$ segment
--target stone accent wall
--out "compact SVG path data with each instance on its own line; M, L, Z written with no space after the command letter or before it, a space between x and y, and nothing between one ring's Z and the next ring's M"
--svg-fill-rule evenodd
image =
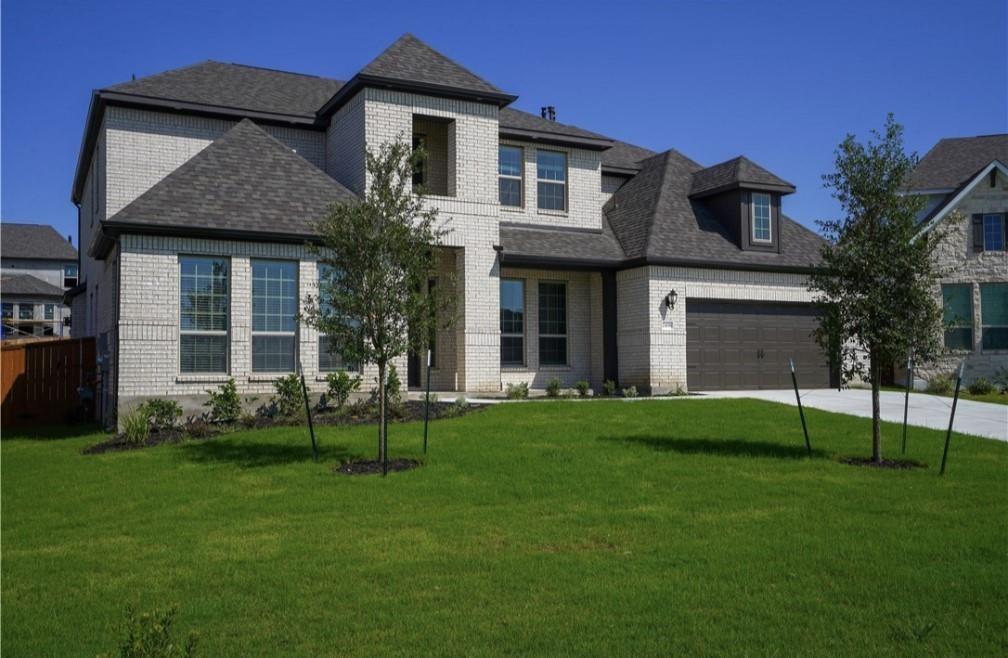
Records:
M655 266L649 266L618 273L618 336L620 356L620 386L636 385L640 390L661 393L687 388L686 359L686 313L690 299L811 303L814 298L808 290L806 276L798 274ZM668 309L664 301L667 294L674 289L679 295L674 309Z
M596 331L592 324L594 316L601 320L601 308L593 308L593 281L597 279L597 299L601 305L601 278L595 273L503 268L501 277L521 279L525 282L525 367L506 366L501 369L501 387L524 382L534 389L544 389L552 377L558 377L564 387L572 387L578 380L587 380L597 386L594 382L601 376L601 368L595 376L593 369L594 352L602 352L600 324L598 324L599 343L594 345L592 338ZM567 283L567 326L568 364L564 366L540 366L539 361L539 307L538 284L542 281L561 281Z
M107 107L105 116L104 139L107 146L105 211L102 218L110 217L234 126L236 121L121 107ZM323 132L290 127L280 127L261 124L263 129L320 169L325 169L325 136Z
M1008 350L982 351L982 316L980 284L996 282L1008 283L1008 251L974 253L972 245L971 215L978 213L1008 213L1008 179L998 171L995 187L991 188L986 176L943 221L950 232L937 253L937 265L943 273L941 283L964 283L972 285L973 307L974 345L972 350L951 352L931 363L917 364L917 376L926 381L938 374L950 374L964 361L964 380L969 383L980 377L990 380L1000 368L1008 368ZM905 369L899 368L896 374L898 382L905 377ZM940 286L934 291L940 304L942 299Z
M129 408L138 401L150 397L188 398L196 407L204 398L206 389L216 387L233 376L241 396L259 396L258 404L265 403L273 392L273 381L283 374L251 372L251 259L260 258L299 261L299 300L317 292L317 261L303 245L128 235L121 238L123 288L119 303L119 409ZM224 257L230 261L229 373L222 375L183 374L179 372L179 254ZM303 366L308 386L314 392L325 391L325 373L318 369L318 331L302 322L297 331L297 354ZM374 387L378 369L368 365L362 374L362 390L367 391ZM404 385L407 371L406 358L395 362Z
M523 157L523 208L501 207L501 221L515 222L538 225L601 229L601 208L604 203L601 180L601 157L599 152L551 145L539 145L502 138L500 144L522 147ZM567 211L538 210L536 153L538 149L565 153L567 157ZM493 183L497 185L497 168L493 172ZM493 161L496 168L498 155L495 151ZM499 190L495 189L494 195L499 201Z

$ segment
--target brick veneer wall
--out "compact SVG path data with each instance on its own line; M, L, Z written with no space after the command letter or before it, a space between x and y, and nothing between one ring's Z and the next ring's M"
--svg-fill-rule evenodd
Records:
M917 375L926 381L938 374L950 374L964 361L964 380L968 383L980 377L990 380L1000 368L1008 368L1008 350L985 351L981 349L982 331L982 316L980 284L993 282L1008 283L1008 251L974 253L972 246L971 216L976 213L1008 213L1008 179L998 171L995 187L991 188L985 177L944 221L950 232L937 252L936 263L943 274L942 283L964 283L972 286L974 341L973 350L951 352L931 363L917 364ZM934 291L940 304L942 299L940 286ZM897 379L905 377L904 369L897 369Z
M632 384L645 391L661 393L687 388L686 363L686 312L690 299L701 299L809 303L815 298L807 288L807 277L799 274L655 266L648 266L618 273L618 329L620 386ZM675 309L668 309L663 300L671 290L679 293Z

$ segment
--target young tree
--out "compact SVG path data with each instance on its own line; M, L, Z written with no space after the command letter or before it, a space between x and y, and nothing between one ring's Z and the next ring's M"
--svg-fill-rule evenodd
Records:
M882 133L872 130L872 138L862 144L849 134L836 150L835 171L822 178L842 207L844 218L818 222L827 241L822 251L823 261L810 278L810 290L819 294L827 309L815 335L819 343L838 357L844 383L855 377L870 381L872 392L872 460L877 463L882 460L879 399L882 369L913 354L918 361L925 361L940 353L942 312L936 294L939 274L932 256L947 231L939 228L923 234L916 218L924 203L921 197L904 194L908 177L918 161L916 155L904 153L903 130L890 113Z
M378 459L387 465L387 374L392 361L412 348L421 351L440 317L450 319L449 300L443 291L454 286L439 285L429 292L425 286L436 270L436 249L446 231L436 226L437 210L426 206L422 190L413 190L412 174L424 157L422 150L415 151L401 139L366 153L367 191L359 203L333 205L327 217L315 226L321 242L313 248L331 275L320 278L318 296L306 298L304 315L349 362L375 364L378 369L379 424Z

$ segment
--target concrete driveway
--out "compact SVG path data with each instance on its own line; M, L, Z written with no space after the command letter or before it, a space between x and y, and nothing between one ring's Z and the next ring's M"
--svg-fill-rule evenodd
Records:
M1008 405L978 402L960 399L957 406L954 431L1008 442ZM814 389L802 392L802 404L807 407L871 418L871 391L858 389L839 390L831 389ZM947 431L952 399L940 396L910 393L908 424ZM794 390L751 390L739 391L707 392L703 396L723 398L753 398L783 403L796 406ZM883 420L902 423L904 399L904 393L882 391L880 395L881 416Z

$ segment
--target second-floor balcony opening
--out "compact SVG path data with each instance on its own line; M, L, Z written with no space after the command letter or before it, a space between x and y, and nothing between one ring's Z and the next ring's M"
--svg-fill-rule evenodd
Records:
M427 194L439 196L456 196L455 177L455 121L445 118L414 114L412 120L412 141L414 149L423 147L427 158L419 165L414 173L413 182L414 188L422 188Z

